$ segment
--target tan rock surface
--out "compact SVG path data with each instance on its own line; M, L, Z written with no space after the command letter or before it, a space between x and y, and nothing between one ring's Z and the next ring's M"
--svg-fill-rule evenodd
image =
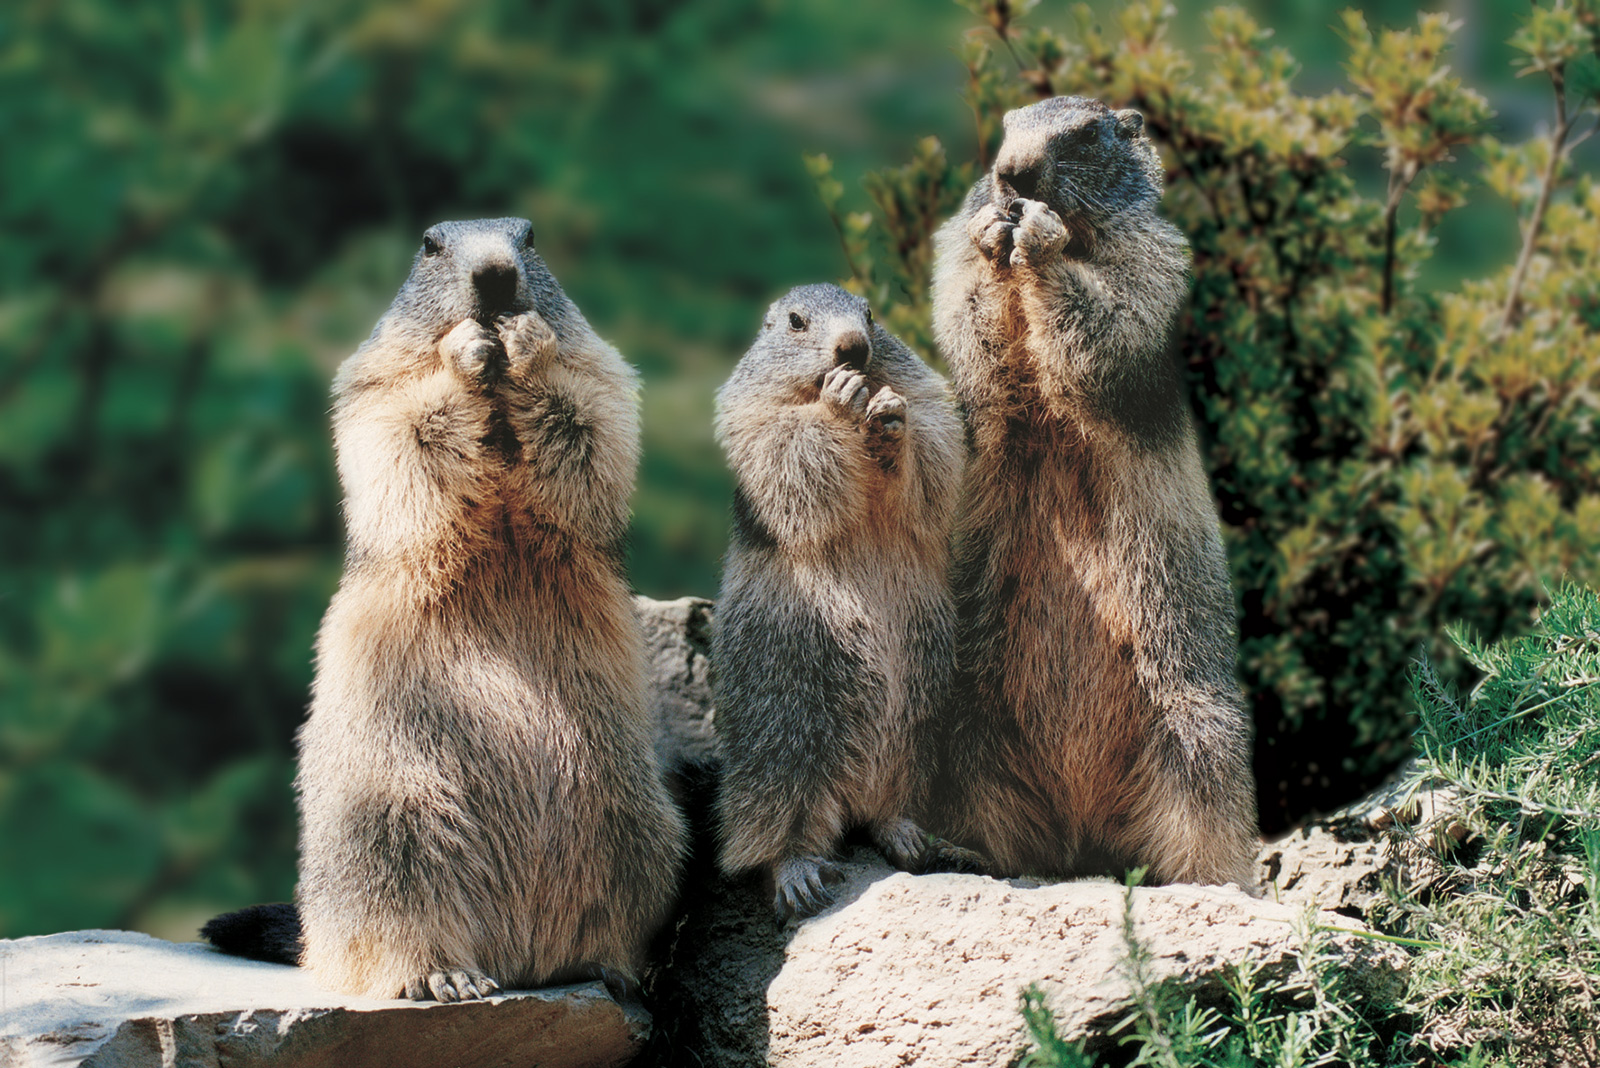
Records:
M1009 1063L1025 1046L1018 1008L1021 989L1037 981L1044 989L1065 1035L1104 1034L1126 1011L1131 987L1122 972L1125 888L1103 879L1047 884L964 875L915 876L893 872L869 851L859 850L845 864L849 877L834 908L783 933L775 929L764 889L750 883L710 888L680 936L679 945L698 947L674 969L700 1030L690 1046L705 1065L952 1065ZM1137 936L1153 955L1152 977L1176 979L1203 1000L1221 997L1224 967L1252 955L1271 977L1295 967L1292 932L1300 911L1229 888L1171 886L1135 889L1132 897ZM1392 945L1339 934L1334 939L1350 973L1373 998L1397 994L1406 960ZM1360 926L1344 917L1324 915L1324 921L1343 927Z
M641 1049L651 1023L643 1008L620 1006L598 983L508 994L485 1001L446 1005L343 997L317 988L302 969L232 958L199 943L178 944L124 931L83 931L0 942L0 1066L32 1068L83 1063L88 1068L209 1068L354 1068L368 1064L388 1068L521 1068L536 1063L547 1068L605 1068L626 1063Z

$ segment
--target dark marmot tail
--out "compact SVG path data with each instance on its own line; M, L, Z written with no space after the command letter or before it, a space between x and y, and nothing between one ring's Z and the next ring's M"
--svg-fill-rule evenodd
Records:
M200 935L221 951L233 955L266 962L299 965L303 947L302 930L298 909L291 903L274 903L251 906L215 917L202 926Z
M1009 113L993 170L977 182L960 213L939 231L933 295L936 334L968 418L973 448L957 527L954 581L959 607L958 674L950 707L946 805L939 827L991 856L998 870L1057 875L1146 865L1153 880L1252 884L1257 835L1250 755L1251 726L1235 676L1235 608L1220 528L1170 344L1173 322L1187 298L1190 253L1183 235L1156 213L1165 175L1138 113L1079 98L1054 98Z
M930 777L923 733L947 691L954 660L954 608L948 585L949 535L964 450L959 420L944 380L874 321L866 302L833 285L799 286L771 306L755 341L718 395L717 433L737 480L733 530L724 568L712 652L713 690L724 771L719 799L720 863L728 873L758 867L773 877L778 915L808 915L827 905L834 869L826 857L848 828L863 828L891 863L911 871L974 865L971 854L930 837L912 821Z

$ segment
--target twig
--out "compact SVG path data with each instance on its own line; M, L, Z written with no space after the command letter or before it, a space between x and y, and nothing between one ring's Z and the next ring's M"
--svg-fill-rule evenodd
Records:
M1054 96L1055 92L1051 81L1042 64L1035 68L1028 67L1011 43L1009 30L1010 22L1009 4L996 5L997 17L992 15L989 21L996 34L1012 57L1021 76L1029 82L1042 99Z
M1557 171L1565 154L1564 144L1573 122L1567 111L1564 90L1564 68L1559 66L1551 69L1551 79L1556 97L1557 122L1552 135L1551 150L1542 176L1539 196L1523 237L1523 244L1515 267L1497 335L1503 337L1515 321L1520 311L1521 291L1554 186Z
M1404 193L1418 173L1414 163L1409 163L1404 166L1410 171L1403 177L1397 172L1390 172L1388 194L1385 211L1384 260L1380 310L1383 315L1389 314L1393 301L1393 281L1398 210Z

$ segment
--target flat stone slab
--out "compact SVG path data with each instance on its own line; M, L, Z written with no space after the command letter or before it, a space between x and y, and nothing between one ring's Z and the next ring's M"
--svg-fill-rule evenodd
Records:
M0 1067L23 1068L84 1064L88 1068L221 1068L351 1068L362 1065L414 1068L600 1068L627 1063L641 1049L650 1029L650 1015L640 1006L618 1004L599 983L507 993L479 1002L446 1004L347 997L320 989L302 969L234 958L201 943L173 943L126 931L82 931L0 942Z
M1103 879L1053 883L952 874L913 876L893 871L865 849L846 858L837 903L821 915L780 931L773 922L769 890L755 881L721 882L705 893L680 934L676 975L683 1007L662 1010L693 1014L698 1030L680 1039L707 1068L767 1065L794 1068L1009 1065L1027 1048L1018 1005L1024 986L1040 985L1064 1035L1100 1045L1131 1004L1123 923L1129 895L1124 887ZM1286 978L1298 967L1296 930L1304 910L1253 897L1235 888L1174 885L1134 889L1131 906L1136 936L1149 952L1149 979L1174 982L1204 1003L1223 1002L1230 967L1249 958L1259 964L1265 981ZM1395 947L1353 933L1337 933L1328 942L1359 996L1368 1001L1390 1002L1402 988L1407 957ZM1352 932L1366 931L1358 920L1322 912L1319 921Z

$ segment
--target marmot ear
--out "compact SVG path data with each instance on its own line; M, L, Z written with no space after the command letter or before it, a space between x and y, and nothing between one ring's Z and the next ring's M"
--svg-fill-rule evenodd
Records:
M1113 113L1116 121L1118 136L1124 139L1129 139L1141 133L1144 126L1143 116L1137 111L1133 109L1122 109Z

